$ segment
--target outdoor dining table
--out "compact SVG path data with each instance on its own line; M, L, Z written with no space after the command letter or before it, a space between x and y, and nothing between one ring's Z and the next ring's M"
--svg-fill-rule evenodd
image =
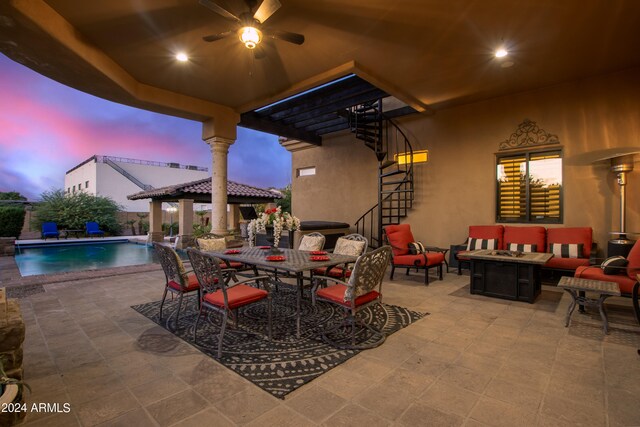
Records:
M238 262L255 266L259 269L275 270L288 272L296 278L297 291L296 304L296 336L300 339L301 319L301 303L303 291L304 272L313 270L317 268L330 267L347 263L352 263L356 261L358 257L330 253L326 253L327 260L312 260L312 257L318 257L309 251L302 251L291 249L281 249L282 253L278 254L285 258L281 261L270 261L266 258L272 255L269 247L256 247L250 248L246 247L235 251L231 250L221 251L209 251L207 253L223 260Z

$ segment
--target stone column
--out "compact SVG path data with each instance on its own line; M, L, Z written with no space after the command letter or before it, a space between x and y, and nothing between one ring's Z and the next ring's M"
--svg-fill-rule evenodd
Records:
M194 214L193 209L193 199L181 199L179 202L179 240L176 246L179 249L183 249L192 246L193 234L193 218Z
M227 156L229 147L236 141L229 139L215 136L204 141L211 147L212 157L212 185L211 232L215 234L219 234L223 235L227 233Z
M162 208L162 201L151 201L149 211L149 222L150 230L148 236L147 243L156 242L164 242L164 235L162 231L162 217L163 213Z

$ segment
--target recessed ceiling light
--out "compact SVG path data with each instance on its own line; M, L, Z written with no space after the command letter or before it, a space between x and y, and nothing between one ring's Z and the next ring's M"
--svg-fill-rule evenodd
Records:
M495 57L500 58L507 56L508 54L507 50L503 49L498 49L495 53Z
M187 62L189 58L188 57L184 52L181 52L176 55L176 59L181 62Z

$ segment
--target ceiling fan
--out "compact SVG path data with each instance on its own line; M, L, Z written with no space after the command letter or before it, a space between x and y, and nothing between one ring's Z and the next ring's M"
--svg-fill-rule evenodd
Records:
M300 45L304 43L305 39L304 35L282 30L275 30L268 27L264 26L265 21L270 17L281 7L281 3L277 0L263 0L259 7L253 12L257 4L257 0L245 0L249 10L237 16L223 8L211 0L199 0L200 4L228 20L235 22L237 28L220 33L210 35L203 37L203 41L210 42L222 39L236 33L243 44L249 49L254 49L259 45L263 38L263 36ZM256 58L260 58L264 56L261 50L254 51Z

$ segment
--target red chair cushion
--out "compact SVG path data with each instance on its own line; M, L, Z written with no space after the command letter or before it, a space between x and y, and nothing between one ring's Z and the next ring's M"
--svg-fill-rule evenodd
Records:
M589 227L575 227L573 228L570 227L566 228L547 228L547 245L546 252L550 252L550 244L553 243L566 244L575 243L573 244L582 243L583 245L583 258L589 258L590 256L592 244L592 229ZM541 252L540 248L538 251Z
M194 291L199 289L199 284L197 276L193 273L187 275L188 281L186 288L184 288L178 283L174 281L170 281L168 284L169 287L177 291L182 292L189 292Z
M221 269L228 268L232 268L237 269L245 267L243 266L245 265L240 262L229 261L229 265L228 267L226 262L220 262L219 265Z
M316 275L323 275L331 277L342 277L344 271L346 278L350 277L351 273L350 269L345 271L343 268L339 267L333 267L328 273L325 268L317 268L313 270L313 274Z
M227 289L228 307L230 309L234 309L260 300L267 297L268 293L267 291L242 284L237 285ZM203 299L210 304L220 307L224 307L224 296L222 291L220 290L215 292L206 294Z
M409 224L400 224L398 225L389 225L385 227L385 231L389 243L392 247L394 257L401 255L409 254L408 244L415 241Z
M627 257L628 262L627 269L627 274L629 278L635 280L638 273L640 273L640 239L634 245L629 253Z
M561 269L570 270L574 270L581 266L589 266L589 259L585 258L567 258L553 257L543 265L544 268Z
M350 307L351 305L349 301L345 302L344 297L347 287L341 284L337 284L318 290L316 294L319 297L333 302L346 307ZM369 293L360 296L356 298L355 305L357 307L372 301L382 296L376 291L370 291Z
M605 275L603 269L599 266L583 266L577 268L574 276L580 278L610 282L614 282L619 284L621 293L631 294L633 287L637 280L629 278L626 274Z
M504 247L508 249L508 245L512 243L519 244L529 244L536 245L536 252L546 252L546 228L539 226L524 227L512 226L504 226Z
M444 262L444 254L442 253L428 252L428 253L416 255L410 255L394 256L393 261L393 266L410 266L412 267L417 266L421 267L425 266L425 254L426 256L426 265L429 266L436 265L440 264Z

